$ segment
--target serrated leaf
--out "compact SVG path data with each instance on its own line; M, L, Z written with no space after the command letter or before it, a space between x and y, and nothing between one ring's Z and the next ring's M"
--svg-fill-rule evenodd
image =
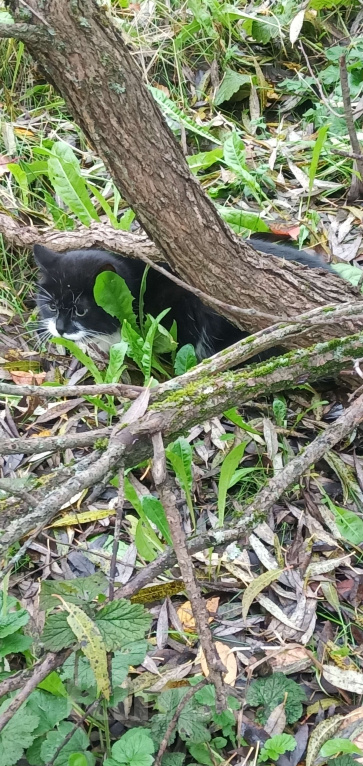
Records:
M35 738L34 732L39 723L39 717L31 711L21 708L12 717L0 734L0 762L1 766L13 766L18 763L24 753L24 749L28 748L33 742ZM11 699L6 699L0 706L0 716L7 710L12 701Z
M243 88L243 92L247 97L251 84L251 79L250 75L241 74L231 69L227 69L224 76L223 80L218 89L214 101L215 105L217 106L229 100Z
M308 744L306 758L306 766L313 766L318 757L321 748L328 739L331 739L339 728L344 717L340 715L336 715L325 720L321 721L311 733Z
M62 720L68 717L72 706L70 698L58 697L52 695L45 691L37 689L29 697L27 704L27 710L29 710L39 717L39 722L34 732L35 737L43 735L51 729Z
M94 287L94 297L97 304L99 306L110 315L117 318L121 326L126 319L133 329L137 329L137 323L136 316L133 310L133 305L134 297L126 284L125 280L120 276L114 272L106 270L97 275Z
M54 594L59 595L66 599L70 603L77 604L88 603L106 591L108 584L107 577L102 573L98 573L85 577L80 577L70 580L60 580L62 581L46 580L42 581L41 585L39 606L41 610L47 611L54 608L57 604L54 598Z
M56 193L60 196L63 201L85 226L89 226L92 220L99 221L99 217L89 197L85 182L81 175L79 164L77 158L70 145L65 142L55 142L48 157L48 175Z
M247 704L253 707L261 707L257 714L258 721L264 723L274 708L285 700L285 710L288 723L294 723L302 716L302 701L305 701L305 693L296 682L286 676L281 672L277 672L266 678L258 679L252 682L247 692L246 699Z
M142 605L136 604L130 604L130 602L124 599L118 599L106 605L96 614L95 619L96 624L103 638L107 652L118 649L132 640L136 640L143 639L150 625L151 617L145 610Z
M86 751L90 744L90 742L85 732L82 728L78 728L67 743L62 748L54 762L54 766L68 766L68 762L69 758L73 753L82 752L87 759L87 766L94 766L95 762L95 758L92 753ZM49 731L46 738L43 742L40 749L41 757L45 763L52 760L58 748L62 743L66 737L74 727L74 723L64 721L59 724L58 730Z
M103 694L107 700L109 699L111 691L107 667L107 656L105 646L100 632L95 622L78 606L65 601L62 597L58 596L67 612L67 621L70 627L80 644L80 648L89 661L95 676L99 694Z
M138 766L151 766L154 761L153 754L155 750L155 745L148 730L142 727L136 727L126 732L111 748L112 758L104 760L104 766Z
M266 587L280 577L284 570L282 569L278 569L265 572L253 580L246 588L243 594L242 601L242 615L244 619L246 619L249 609L257 595Z
M33 642L32 638L19 632L17 632L4 638L0 638L0 657L4 657L10 654L23 653L30 648Z
M75 641L73 632L68 624L66 615L63 611L49 616L46 620L42 635L42 641L45 649L49 651L56 652L74 645Z
M286 752L295 750L297 743L293 736L288 734L282 733L283 734L278 734L269 739L265 742L260 754L259 760L263 762L271 759L274 760L278 760L279 756Z
M190 369L197 365L197 360L194 347L190 344L186 344L179 349L176 355L174 363L174 367L175 375L179 376L185 373Z

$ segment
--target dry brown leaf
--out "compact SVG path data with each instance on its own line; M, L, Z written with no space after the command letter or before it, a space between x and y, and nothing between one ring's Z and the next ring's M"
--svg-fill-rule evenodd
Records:
M268 718L264 728L271 737L283 733L286 725L285 701L276 706Z
M229 646L221 642L216 641L214 645L216 652L223 663L227 671L223 676L225 683L231 686L234 686L237 675L237 662L234 654ZM203 674L207 677L209 676L209 669L202 649L200 657L200 661Z
M17 370L10 370L10 374L12 379L15 384L20 385L41 385L44 381L46 376L46 372L36 373L31 371Z
M296 647L282 652L273 657L269 658L269 665L273 668L274 672L281 671L287 674L298 672L311 667L311 659L304 647Z
M363 694L363 673L352 670L343 670L335 666L329 665L323 665L323 676L328 682L337 688L354 693L359 695Z
M184 630L187 632L194 632L196 629L196 625L192 610L190 601L186 601L181 605L177 611L177 614L182 625ZM205 601L205 606L207 610L212 616L210 616L208 621L212 622L217 611L219 603L219 597L214 597Z

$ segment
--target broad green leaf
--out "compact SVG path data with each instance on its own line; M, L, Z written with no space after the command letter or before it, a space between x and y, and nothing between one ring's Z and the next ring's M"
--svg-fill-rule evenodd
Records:
M245 169L245 144L236 131L233 131L226 139L223 146L224 154L224 160L228 167L236 173L239 174L241 169Z
M179 349L175 357L174 366L174 371L177 376L181 375L185 373L190 369L197 365L197 360L194 348L192 344L186 344Z
M125 644L120 650L115 652L112 661L112 680L114 686L122 683L127 676L130 665L136 666L143 662L147 652L148 645L145 639ZM72 654L64 663L62 667L62 677L65 681L69 680L74 681L76 677L76 685L79 690L84 691L95 689L96 685L96 680L94 674L86 657L82 656L75 658L75 654Z
M89 763L85 754L77 752L79 753L73 753L69 756L68 761L68 766L88 766Z
M143 495L141 501L143 510L146 516L157 528L163 537L169 545L173 545L170 533L169 525L164 508L159 499L151 495Z
M197 744L190 744L188 748L191 756L193 757L198 764L202 764L204 766L215 766L215 759L212 760L211 755L211 751L209 747L204 743L199 743Z
M149 523L146 524L141 518L137 522L135 534L135 543L139 556L149 562L154 560L160 552L160 542L151 527Z
M241 74L231 69L226 69L223 80L218 89L214 101L215 105L217 106L231 99L234 95L238 93L239 97L247 97L251 86L251 75Z
M78 728L67 743L62 748L54 762L54 766L68 766L69 757L74 753L82 752L87 760L87 766L95 766L95 758L91 752L87 751L90 744L88 737L82 728ZM67 735L74 729L74 724L63 720L60 724L57 730L49 731L40 748L41 757L45 763L52 760L58 748L62 743Z
M128 346L127 354L137 365L146 377L146 371L144 368L144 339L132 326L125 318L122 327L122 339L127 342Z
M27 704L27 711L30 710L33 714L38 716L39 722L34 732L35 737L43 735L51 729L62 720L68 717L72 707L72 703L69 697L57 697L45 691L37 689L29 696Z
M94 287L94 297L97 305L104 309L110 315L117 318L121 326L126 318L133 329L137 329L137 322L133 307L134 298L124 279L114 272L106 270L97 276Z
M308 178L309 176L309 193L312 191L320 157L321 151L324 145L327 135L329 128L329 124L323 126L319 129L317 137L314 146L312 156L312 160L309 169Z
M91 358L84 352L71 340L61 337L54 337L51 342L62 346L69 350L72 355L85 367L86 367L94 379L96 384L103 384L103 376Z
M301 703L306 700L305 693L301 687L294 681L286 676L281 672L276 672L266 678L260 678L252 682L246 693L246 702L249 706L254 707L261 708L256 715L259 723L265 724L271 712L281 703L285 701L285 712L288 723L294 723L301 717L303 709Z
M153 354L163 354L173 352L177 347L177 343L173 337L170 331L165 328L162 324L158 324L154 338L153 345ZM144 323L144 334L146 335L151 326L153 319L149 314Z
M219 525L222 526L224 521L227 492L229 487L229 484L235 471L243 456L247 442L243 442L231 450L224 459L221 468L218 489L218 513Z
M283 571L283 569L277 569L275 570L267 571L263 573L248 584L243 594L242 601L242 613L243 619L246 619L250 607L255 599L263 589L269 585L275 580L279 578Z
M24 205L28 206L28 201L29 189L28 180L26 172L16 163L9 163L7 166L8 169L14 177L18 184L21 192ZM1 20L1 14L0 16L0 22Z
M195 743L200 743L210 741L211 737L210 731L206 724L210 722L212 715L212 710L197 703L193 696L182 710L178 719L177 728L177 732L183 741ZM179 703L188 691L187 687L180 689L172 689L164 692L157 697L156 706L161 715L154 715L151 722L151 729L154 735L158 729L160 734L166 730L168 723L172 718ZM175 732L173 738L168 742L171 743L175 739Z
M320 751L319 756L323 758L331 757L340 753L357 753L363 755L362 749L360 748L353 742L348 739L340 738L334 738L325 742Z
M238 412L236 408L232 408L227 410L223 413L225 417L229 419L233 423L242 429L249 433L261 436L260 432L255 429L245 422Z
M41 586L39 603L40 609L46 611L54 608L57 603L54 598L54 594L62 596L67 602L79 605L92 601L100 594L106 591L108 583L106 576L102 573L98 572L97 573L86 577L80 577L70 580L43 580Z
M183 111L177 107L175 103L164 93L155 87L149 86L149 89L157 102L163 113L175 120L178 125L182 124L186 128L192 132L203 137L208 138L208 140L220 145L221 141L212 134L206 127L198 125L193 119L185 115Z
M361 517L349 510L331 503L329 506L332 510L334 514L337 527L343 538L354 545L361 545L363 538L363 521Z
M259 762L264 762L270 760L278 760L278 758L286 752L295 750L297 743L294 737L289 734L282 733L274 736L265 742L259 757Z
M20 653L24 653L29 649L33 642L32 638L19 632L17 632L4 638L0 638L0 657L4 657L10 654Z
M48 157L48 174L55 191L59 195L63 201L85 226L89 226L92 220L99 221L99 217L92 203L88 194L85 182L82 176L77 158L69 144L62 142L54 143L50 154Z
M25 749L29 747L33 742L35 738L34 732L38 725L39 721L39 716L23 707L15 713L0 734L0 762L1 766L14 766L22 757ZM12 701L11 699L6 699L0 706L0 716L7 710Z
M153 754L155 750L155 745L151 737L149 730L142 727L135 727L127 731L111 748L112 758L104 760L104 766L152 766L154 759Z
M46 650L54 652L60 651L65 648L71 647L75 642L74 635L68 624L66 615L63 611L58 613L49 615L46 620L42 635L42 642ZM54 601L56 603L55 598Z
M147 332L143 343L142 366L145 376L145 385L149 382L150 378L153 358L153 349L155 336L160 322L166 315L170 309L166 309L158 315L155 319L153 317Z
M248 231L257 232L268 232L269 228L260 215L235 208L228 207L220 205L216 205L220 215L231 227L238 234ZM253 247L253 241L251 243Z
M132 604L128 601L124 599L118 599L104 606L95 616L95 623L101 634L107 651L113 651L132 641L143 639L150 625L151 617L141 604Z
M120 229L118 230L130 231L131 226L133 221L135 217L135 213L132 209L128 209L121 217L117 224L115 228Z
M122 373L125 368L124 361L128 348L128 344L123 339L120 342L111 346L109 362L105 375L104 380L105 383L118 383Z
M0 24L13 24L14 20L9 12L4 9L0 9Z
M27 624L29 620L29 614L27 610L21 608L21 609L4 614L0 612L0 639L13 634L17 632L19 629Z
M339 275L343 279L350 282L352 285L357 286L361 282L362 276L362 271L359 267L353 266L348 263L336 263L332 265L333 271Z
M100 632L95 622L91 620L81 608L74 604L66 602L62 597L58 596L64 608L68 612L67 621L70 627L80 644L80 648L89 661L96 679L99 694L104 695L106 699L109 699L111 690L107 667L107 656L105 646Z
M217 148L212 150L188 156L186 158L191 171L196 174L198 171L206 169L223 158L223 148Z
M37 688L47 691L51 694L58 697L67 697L67 691L58 673L53 670L43 681L39 683Z

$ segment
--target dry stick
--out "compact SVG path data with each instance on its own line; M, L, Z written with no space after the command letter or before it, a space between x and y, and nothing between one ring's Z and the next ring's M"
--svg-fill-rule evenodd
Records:
M299 46L302 53L305 59L307 67L311 77L312 77L320 95L322 101L330 112L336 117L341 118L341 114L334 111L325 95L319 80L315 75L312 69L310 64L309 59L300 40L299 42Z
M189 598L209 672L209 678L216 691L216 708L219 713L226 709L226 696L223 675L226 671L223 664L217 654L213 642L212 635L209 625L209 616L196 579L192 561L187 550L186 539L177 505L177 499L172 481L167 472L165 452L161 432L152 436L153 448L153 458L152 475L168 520L172 540L185 588Z
M19 497L27 506L32 507L37 503L34 497L32 497L30 493L23 489L9 486L8 481L0 479L0 490L5 492L11 496Z
M62 451L68 449L76 449L82 447L92 447L100 439L109 438L113 427L108 428L98 429L77 433L55 436L39 437L33 436L29 438L24 437L16 438L3 439L0 444L0 455L25 454L29 455L46 452Z
M218 545L226 545L236 540L244 535L248 529L252 530L261 520L261 514L266 513L287 489L314 463L323 457L325 453L350 433L363 420L363 393L354 403L350 405L336 421L330 425L298 455L289 462L278 474L268 481L266 485L256 496L253 501L244 508L244 517L232 528L225 528L210 530L187 541L187 549L189 556L204 549ZM169 546L158 558L149 564L114 594L116 598L130 598L161 574L175 565L176 561L175 551Z
M234 528L226 528L211 530L188 541L186 548L189 556L207 548L219 545L226 545L242 537L248 529L252 529L261 522L261 513L266 513L287 489L314 463L321 459L327 451L344 438L363 420L363 395L361 395L344 413L297 456L257 494L253 502L244 509L245 515ZM60 666L71 653L71 649L57 655L50 653L35 665L32 671L27 670L10 677L0 683L0 698L6 694L24 686L20 693L21 697L17 709L31 692L51 671ZM176 561L175 551L169 547L156 559L125 585L114 593L115 598L130 598L164 571L175 565ZM10 718L8 716L3 723L3 716L0 716L0 732ZM24 697L24 688L28 691ZM18 694L12 702L19 698Z
M156 757L154 762L154 766L161 766L162 758L165 752L172 734L182 711L194 694L205 686L209 682L205 679L194 686L190 688L179 703L163 737Z
M353 159L357 160L362 159L362 154L360 153L350 152L337 149L330 147L329 150L332 154L334 154L351 159Z
M78 473L41 500L35 509L25 516L14 518L3 513L0 520L4 529L0 542L0 557L8 550L9 546L23 537L39 524L46 525L51 521L65 503L70 501L76 493L95 484L118 465L124 457L126 467L139 463L150 456L150 435L162 431L165 438L170 441L182 432L208 417L212 417L237 404L241 405L263 393L279 391L289 386L319 379L333 372L337 373L362 354L363 333L334 341L319 344L307 349L302 349L254 367L214 377L202 376L190 386L164 396L164 400L153 402L148 412L142 411L136 401L122 418L131 417L131 409L135 404L139 412L138 420L122 430L118 437L119 441L111 440L107 450L100 456L93 452L91 457L98 460L90 469L81 470L78 463Z
M75 733L86 720L96 709L99 705L100 700L98 699L87 707L84 713L74 725L57 748L54 754L51 759L44 766L54 766L56 760L61 751L70 740Z
M65 397L96 396L106 394L129 399L136 399L139 394L143 390L141 386L134 386L126 384L111 384L64 386L53 386L21 385L11 384L0 382L0 394L15 396L32 396L36 395L45 399Z
M356 159L357 167L361 177L361 181L363 184L363 157L354 122L351 102L347 68L346 67L346 58L344 54L339 60L340 70L340 78L345 118L351 145L352 151L358 156Z
M30 675L28 670L7 679L0 683L0 698L4 695L16 689L20 688L19 692L12 700L10 705L0 717L0 733L10 720L40 682L44 680L50 673L64 663L68 656L69 657L73 650L69 649L58 654L52 653L48 653L45 658L35 664Z

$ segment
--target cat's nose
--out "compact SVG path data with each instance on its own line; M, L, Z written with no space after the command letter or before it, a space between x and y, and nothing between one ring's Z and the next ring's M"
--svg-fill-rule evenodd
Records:
M58 315L56 322L56 327L57 331L61 337L65 332L66 328L66 324L63 317L59 316Z

